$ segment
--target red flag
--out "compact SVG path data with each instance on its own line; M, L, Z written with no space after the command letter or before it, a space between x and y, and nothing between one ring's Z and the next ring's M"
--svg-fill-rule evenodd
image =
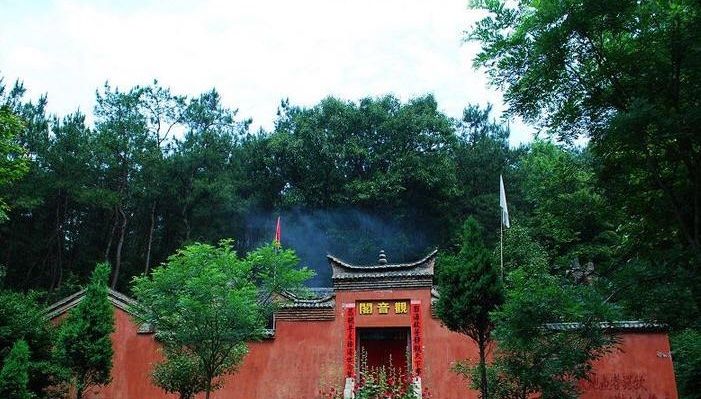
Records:
M277 219L276 229L275 234L274 243L279 246L280 246L281 240L281 225L280 216L278 216Z

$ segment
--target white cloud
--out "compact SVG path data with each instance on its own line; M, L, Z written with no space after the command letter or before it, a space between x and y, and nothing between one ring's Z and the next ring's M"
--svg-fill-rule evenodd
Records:
M176 91L194 95L213 87L218 88L226 105L239 108L241 117L253 117L255 125L271 128L279 100L288 96L293 104L313 105L328 94L350 99L393 93L403 100L426 93L434 93L444 113L457 118L467 103L493 103L497 111L503 110L500 93L488 87L483 73L472 70L471 59L477 49L476 44L462 44L462 33L476 17L475 12L467 9L465 0L445 0L438 3L425 0L359 0L237 1L209 0L198 2L126 1L118 5L105 1L71 0L63 1L10 2L2 6L4 15L0 18L0 71L7 79L22 78L33 96L48 91L50 110L63 115L79 107L84 111L92 111L95 90L107 80L122 87L148 83L155 78ZM528 140L533 130L518 122L513 124L512 144Z

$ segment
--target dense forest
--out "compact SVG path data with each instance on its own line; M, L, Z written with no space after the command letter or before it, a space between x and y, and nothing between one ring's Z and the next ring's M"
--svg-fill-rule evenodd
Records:
M272 129L253 131L250 121L222 103L215 88L196 97L174 93L160 82L130 88L100 87L91 119L78 111L69 115L48 115L46 108L49 97L26 99L23 84L0 83L2 158L0 162L0 262L4 289L40 292L46 302L72 293L86 283L96 263L106 261L112 264L111 287L129 293L131 278L146 274L184 244L234 238L236 250L243 254L272 239L276 216L282 215L282 241L318 272L311 285L330 284L324 254L329 252L354 262L373 262L378 251L383 248L392 262L415 258L434 246L448 252L457 250L459 229L469 215L484 227L484 241L497 250L500 230L499 175L504 177L512 226L505 234L505 261L518 264L516 244L527 239L543 248L550 273L578 284L590 284L628 318L655 321L670 325L682 391L693 397L699 380L698 343L701 339L701 118L700 6L688 1L666 6L652 2L585 2L587 6L568 8L567 2L510 8L498 2L479 3L491 12L468 35L483 45L475 65L486 69L493 83L503 89L510 114L518 115L539 128L539 138L519 147L509 146L509 126L491 114L491 109L468 104L459 120L445 115L431 94L402 101L393 96L349 100L329 97L308 108L282 100Z
M2 197L9 207L7 221L0 225L5 286L21 290L43 290L55 298L69 293L85 282L96 262L105 260L113 264L111 286L126 291L132 277L145 273L187 242L214 242L231 236L242 253L272 239L276 214L283 214L283 243L298 249L305 262L317 265L325 252L338 253L352 260L372 262L382 246L395 261L412 258L435 246L449 250L466 215L473 215L485 228L488 241L496 244L499 232L499 174L504 175L512 221L545 247L554 273L581 275L578 270L598 276L601 286L630 309L630 317L645 317L679 325L693 320L698 308L697 251L683 237L672 207L630 204L629 185L612 179L591 149L538 140L517 148L508 146L509 128L490 117L490 110L468 105L461 120L454 120L443 114L430 94L402 103L391 95L352 102L328 97L312 108L296 107L283 100L272 132L249 132L250 121L237 119L236 111L223 106L215 89L194 98L176 95L158 83L121 90L106 85L98 94L94 126L88 126L82 113L61 117L45 114L46 96L35 102L23 101L21 83L3 92L3 102L26 124L17 138L29 157L27 175L2 187ZM636 205L647 214L669 212L668 217L642 218ZM324 258L317 272L325 273ZM328 284L328 280L318 279L314 283Z
M125 291L132 277L147 272L184 244L233 237L242 253L272 239L276 214L282 214L283 243L296 249L305 262L318 266L317 286L329 284L325 253L332 252L356 262L373 261L382 247L394 261L417 257L433 246L449 246L453 231L467 214L478 215L496 236L499 220L497 183L500 172L506 174L514 210L520 209L515 165L543 151L551 156L572 156L584 162L585 155L538 142L532 149L509 149L507 129L490 119L489 110L467 107L463 120L455 121L440 112L433 96L418 97L404 104L392 96L350 102L328 97L313 108L301 108L282 101L273 132L250 132L249 121L237 119L236 111L223 106L215 89L192 99L174 94L157 83L124 91L106 85L98 94L94 126L88 126L80 112L62 118L45 115L46 97L35 103L22 101L20 84L8 92L3 101L28 124L19 138L31 161L26 176L3 188L3 198L10 204L9 221L1 226L0 236L3 242L2 264L6 266L6 285L20 289L38 289L66 294L86 279L96 262L106 260L114 265L112 286Z

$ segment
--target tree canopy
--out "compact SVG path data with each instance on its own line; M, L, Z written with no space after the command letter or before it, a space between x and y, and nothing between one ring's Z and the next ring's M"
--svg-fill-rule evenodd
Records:
M486 356L494 325L489 314L502 304L504 297L500 272L491 255L491 250L484 244L481 227L474 218L468 218L464 224L459 251L456 255L441 255L438 260L438 291L440 296L435 310L444 325L451 330L468 336L477 343L479 352L479 384L474 384L480 388L482 398L489 398L489 392L486 367Z
M473 64L488 73L492 84L503 89L509 112L537 125L552 137L572 144L578 137L587 140L587 152L592 161L588 174L565 176L561 183L570 184L567 197L550 197L555 203L545 205L555 210L560 199L582 206L587 219L577 223L585 230L570 230L563 220L577 221L571 217L542 218L552 225L527 223L538 236L541 229L550 230L548 251L555 250L566 257L552 260L558 268L577 259L581 268L591 271L583 262L591 262L601 279L595 283L614 301L622 305L632 317L662 321L669 324L675 332L697 331L701 323L701 282L699 270L701 255L701 189L701 136L698 131L700 119L701 69L701 4L687 0L663 1L523 1L477 0L472 5L487 12L467 33L467 39L478 42L481 49ZM547 187L554 179L547 179L536 185L527 184L527 196ZM596 182L595 189L581 190L592 177ZM681 382L682 395L693 395L694 391ZM555 176L565 167L552 170Z
M184 399L204 390L206 399L220 385L220 378L236 371L248 350L247 342L264 337L270 311L265 308L272 308L271 294L300 289L305 280L312 275L306 268L298 269L298 260L292 251L282 249L272 244L251 253L244 259L239 258L233 249L231 240L224 240L217 246L199 243L186 246L168 258L166 263L154 269L152 275L135 278L133 290L137 301L134 310L137 320L154 328L158 339L164 344L166 360L154 370L154 380L168 392L178 392Z
M20 118L11 112L9 108L5 105L0 104L0 187L4 186L18 179L27 172L28 167L23 148L18 144L17 137L21 132L24 126ZM7 220L8 205L4 202L2 197L0 197L0 222ZM0 86L2 82L0 79Z

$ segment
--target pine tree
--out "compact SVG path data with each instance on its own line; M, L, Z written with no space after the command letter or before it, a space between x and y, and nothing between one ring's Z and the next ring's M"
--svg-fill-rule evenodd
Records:
M479 369L481 398L488 399L488 387L486 371L486 352L493 326L489 313L504 301L501 281L497 270L493 264L491 253L484 244L481 227L474 218L470 216L463 226L460 251L455 255L441 255L438 260L438 290L440 295L436 311L445 326L451 330L468 336L477 343L480 356Z
M14 344L4 363L3 367L0 371L0 397L7 399L28 399L32 397L29 392L28 388L29 378L29 347L26 341L22 340L18 340Z
M111 381L110 373L112 362L113 350L110 336L114 329L113 308L108 299L107 281L111 270L107 263L97 264L83 298L77 307L70 311L65 321L61 324L57 342L57 356L61 364L70 370L71 380L75 388L76 399L81 399L84 391L90 386L107 384Z

